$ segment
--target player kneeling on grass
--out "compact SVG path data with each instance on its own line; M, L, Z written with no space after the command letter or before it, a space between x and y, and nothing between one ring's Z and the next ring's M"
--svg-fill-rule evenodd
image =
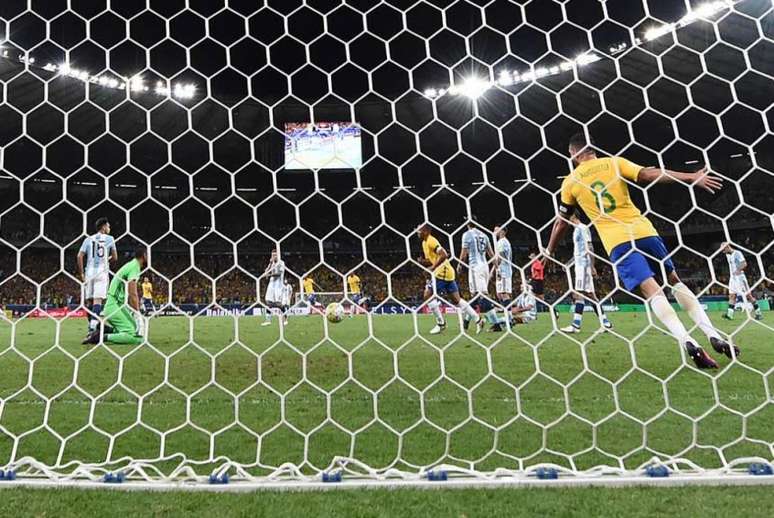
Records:
M694 293L680 281L668 251L649 219L642 214L630 197L627 181L643 184L685 182L713 193L722 187L722 178L708 173L706 167L694 173L682 173L654 167L641 167L621 157L598 158L590 140L583 134L577 134L570 139L569 152L576 167L562 182L560 212L555 221L545 255L551 256L569 227L567 219L580 208L593 223L627 291L639 288L655 315L678 341L699 369L718 368L716 361L694 341L668 301L656 276L663 266L676 299L700 329L708 336L713 349L732 358L740 353L720 337Z
M98 327L89 334L83 342L85 344L98 344L104 330L104 343L135 345L143 343L145 332L145 320L140 311L140 299L138 291L138 282L141 272L147 264L147 252L145 247L138 247L135 251L134 258L119 269L112 280L108 291L107 300L102 313L105 323L103 330Z
M423 256L417 259L420 263L430 267L432 277L425 286L424 297L436 320L436 325L431 329L430 334L438 334L446 329L446 322L441 312L441 304L436 295L447 295L452 303L457 306L464 318L468 318L476 321L478 334L482 329L485 322L459 294L459 289L455 279L455 272L449 261L448 254L435 237L431 235L429 225L424 224L418 229L418 234L422 242Z
M512 320L514 324L526 324L533 322L537 319L537 300L529 283L523 283L520 295L515 299L511 308Z
M593 245L588 227L580 222L577 214L572 214L570 221L574 227L573 237L574 255L574 271L575 279L573 295L573 300L575 306L572 323L560 330L566 333L576 333L580 332L583 315L586 301L589 301L594 312L599 316L600 324L606 329L612 329L612 325L601 306L596 295L593 280L597 275L594 263Z

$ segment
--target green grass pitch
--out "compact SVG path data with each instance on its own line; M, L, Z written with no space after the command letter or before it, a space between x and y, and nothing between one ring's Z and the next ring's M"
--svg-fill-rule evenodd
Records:
M251 466L248 471L262 476L284 462L294 462L310 474L327 467L334 455L354 457L376 468L394 467L410 471L443 462L486 471L499 467L518 469L546 461L581 470L602 464L632 469L654 456L682 456L710 469L741 457L758 456L771 459L774 446L774 350L770 329L774 315L767 314L762 324L739 317L730 323L713 314L716 324L742 347L742 358L734 364L716 355L722 369L705 374L683 364L677 343L649 325L645 313L613 314L614 333L593 334L592 318L587 316L584 332L571 338L552 332L548 314L541 314L538 323L515 328L513 333L483 333L477 337L460 334L453 323L444 335L428 336L432 318L388 315L360 316L326 327L321 317L293 317L281 337L276 318L271 327L261 327L257 317L163 317L150 320L149 346L81 346L84 320L25 320L0 326L0 465L28 455L53 466L76 460L120 464L121 457L152 460L177 456L155 464L168 472L184 458L201 463L196 470L206 475L220 456Z
M742 456L772 457L774 412L770 391L774 384L772 334L764 324L740 318L716 323L743 347L742 360L735 365L720 357L721 370L706 375L684 365L675 341L648 326L645 313L613 314L616 334L592 335L592 318L587 317L585 333L575 336L583 345L552 331L548 315L541 314L538 324L516 327L514 334L481 333L477 341L457 332L454 325L443 335L429 337L430 317L420 316L415 323L411 316L374 315L370 320L362 315L328 327L327 341L322 317L295 317L280 338L278 324L261 328L256 317L163 317L150 320L149 346L80 346L84 320L64 320L57 338L57 323L51 320L21 320L13 333L7 323L1 328L0 383L1 411L0 464L28 455L52 465L75 460L102 462L121 458L154 459L180 453L197 462L221 456L254 466L256 475L290 461L311 472L326 467L334 455L352 456L376 468L391 466L409 470L442 462L488 471L496 467L522 468L542 461L583 470L601 464L633 468L653 456L681 455L709 468Z

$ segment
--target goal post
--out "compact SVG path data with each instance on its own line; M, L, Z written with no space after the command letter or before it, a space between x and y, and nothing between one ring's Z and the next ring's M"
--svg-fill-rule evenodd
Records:
M175 488L198 490L396 486L415 487L774 483L774 223L774 144L771 93L774 89L774 5L771 0L665 1L534 0L376 1L268 0L261 2L0 2L0 474L0 486ZM594 192L584 205L568 186L609 166L617 163L613 177L584 186ZM589 150L599 155L598 168L574 169ZM351 318L324 318L326 305L337 302ZM557 217L577 205L583 214L565 228ZM560 227L574 235L554 244L549 238Z

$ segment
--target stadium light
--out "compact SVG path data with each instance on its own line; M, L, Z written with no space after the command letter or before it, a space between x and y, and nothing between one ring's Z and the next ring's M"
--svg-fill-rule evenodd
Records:
M16 61L20 63L86 83L97 85L104 88L119 90L127 90L131 92L147 92L151 89L146 86L143 78L138 75L131 78L122 78L110 75L98 74L93 74L81 69L74 68L67 62L56 64L50 62L43 65L37 65L34 57L23 54L14 55L0 44L0 58ZM197 89L195 84L176 84L173 88L165 87L162 82L153 91L158 95L173 97L181 99L191 99L195 97Z
M676 26L675 24L668 24L658 27L653 27L647 30L644 35L644 39L647 41L652 41L661 37L675 30Z
M452 95L461 94L476 100L488 90L495 87L507 87L518 84L531 82L546 77L558 75L589 64L602 60L602 56L593 52L586 52L571 60L561 62L551 66L535 68L523 72L511 71L506 69L499 71L496 81L492 82L479 78L468 78L460 85L450 84L447 89L431 87L424 90L424 96L430 99L437 99L447 94ZM609 47L609 55L614 56L620 54L630 47L639 45L644 41L653 41L680 28L685 27L698 20L709 17L733 6L741 0L718 0L702 4L691 10L677 22L648 28L643 35L642 39L636 38L631 42L620 42Z
M478 77L468 77L463 83L460 88L460 94L475 100L484 94L491 86L488 82Z

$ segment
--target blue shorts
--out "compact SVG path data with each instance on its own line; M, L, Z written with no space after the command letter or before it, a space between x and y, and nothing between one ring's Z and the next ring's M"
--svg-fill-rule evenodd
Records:
M434 279L436 292L439 295L445 294L458 293L459 289L457 284L455 280L448 281L439 279ZM426 289L432 290L432 279L426 283Z
M317 298L316 294L312 293L306 295L306 299L309 304L316 304Z
M610 252L610 258L615 265L619 276L625 287L628 291L632 291L648 278L655 277L660 274L662 263L667 275L676 269L672 261L668 256L669 253L662 239L658 235L634 240L634 248L631 242L626 242L618 245Z
M352 302L358 305L360 304L362 299L363 299L362 294L358 293L354 294L352 294L351 293L350 298Z

